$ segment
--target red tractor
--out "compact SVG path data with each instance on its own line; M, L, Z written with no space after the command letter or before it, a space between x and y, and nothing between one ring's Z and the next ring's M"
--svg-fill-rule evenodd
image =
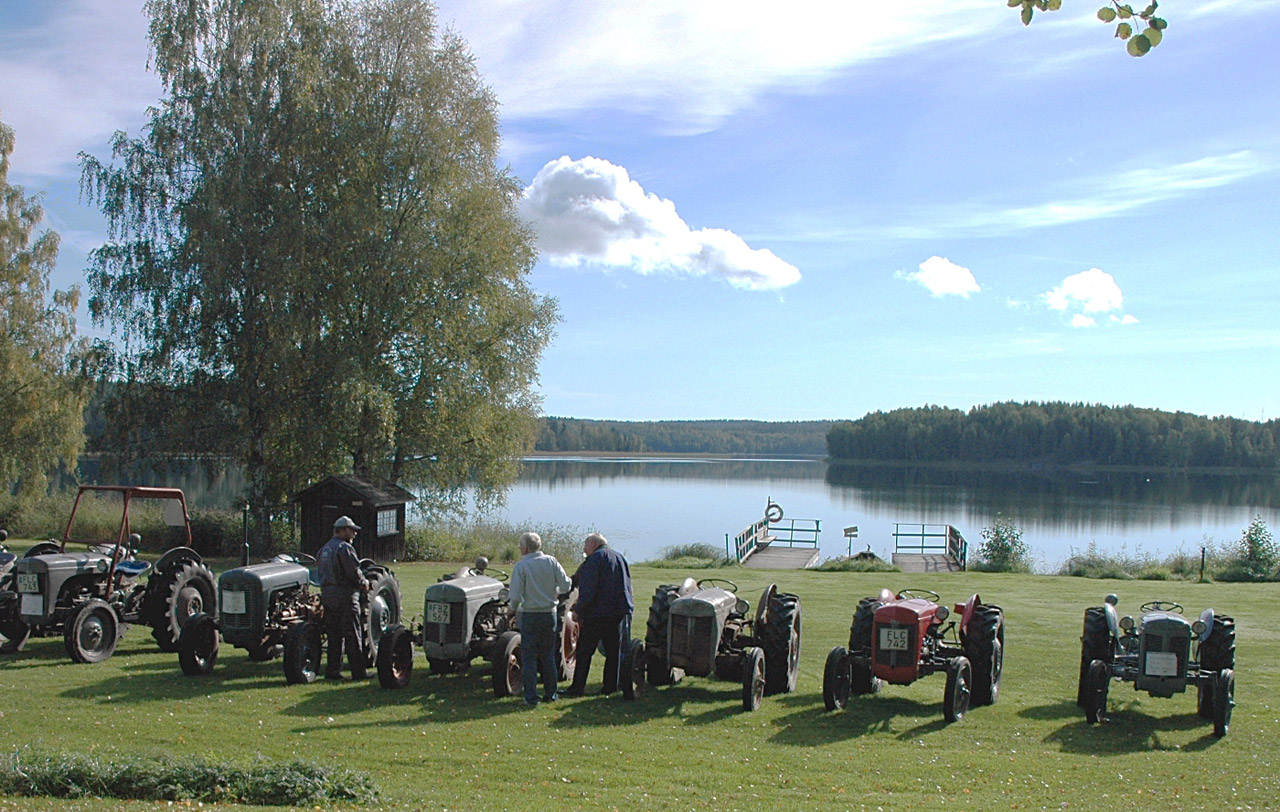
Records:
M939 596L930 590L907 589L895 594L886 589L877 596L861 599L853 617L849 647L837 646L829 654L824 671L823 696L827 710L846 707L850 693L857 695L876 693L884 682L905 685L934 672L945 672L947 676L943 707L947 723L962 719L970 705L979 706L995 703L998 695L1002 671L1004 636L1004 615L1000 607L983 603L976 593L963 604L954 604L954 619L951 610L937 603Z

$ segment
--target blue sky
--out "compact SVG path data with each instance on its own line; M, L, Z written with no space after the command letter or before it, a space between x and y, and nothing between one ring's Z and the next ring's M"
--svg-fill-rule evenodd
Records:
M747 418L773 420L856 418L872 410L932 404L961 408L1004 400L1067 400L1265 419L1280 417L1280 56L1280 0L1169 0L1159 8L1169 23L1163 43L1141 60L1130 57L1095 15L1099 0L1069 0L1025 29L1003 0L644 2L447 0L438 16L471 43L479 70L502 104L505 159L528 188L522 210L536 227L542 256L530 279L536 290L558 299L562 320L542 361L540 386L546 414L607 419ZM160 87L150 72L141 0L7 0L0 12L0 118L17 132L10 179L45 195L46 223L64 238L54 285L82 284L87 253L106 237L101 216L79 201L77 152L106 156L112 131L137 132Z

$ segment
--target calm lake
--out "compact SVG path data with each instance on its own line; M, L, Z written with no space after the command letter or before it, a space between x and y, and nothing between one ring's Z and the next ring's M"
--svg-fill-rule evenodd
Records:
M883 467L829 466L825 461L781 459L530 457L496 517L534 529L552 526L601 531L632 560L654 559L667 546L701 541L724 549L727 540L761 517L769 498L782 505L787 519L817 519L821 525L820 546L823 559L843 555L850 549L842 529L855 525L860 529L852 551L869 549L887 560L892 553L894 523L952 524L959 529L974 550L998 513L1010 517L1021 529L1040 571L1054 571L1066 557L1095 541L1102 550L1163 557L1178 550L1195 553L1203 543L1234 544L1254 516L1261 516L1274 532L1280 529L1280 475L1221 475L1045 472L977 473ZM245 482L237 470L217 472L187 461L175 461L168 470L131 477L136 483L182 486L195 507L222 508L238 506ZM93 481L97 466L81 464L86 481Z

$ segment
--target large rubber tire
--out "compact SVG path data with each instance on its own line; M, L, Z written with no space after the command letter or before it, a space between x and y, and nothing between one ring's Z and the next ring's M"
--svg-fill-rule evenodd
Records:
M975 608L966 633L964 648L973 668L973 689L970 703L975 707L994 704L998 697L1002 672L1004 627L1004 616L1000 607L991 605L979 604Z
M1096 659L1110 664L1112 652L1111 636L1103 607L1091 607L1085 610L1083 627L1080 666L1077 697L1077 705L1085 709L1089 692L1089 671L1091 663Z
M670 611L670 603L678 594L678 587L671 585L660 585L656 589L652 599L647 622L645 640L647 663L647 679L651 686L665 686L675 682L675 674L669 663L667 655L667 634Z
M286 631L283 655L283 668L287 684L309 684L315 681L319 673L323 646L323 636L320 624L312 621L291 624Z
M1094 724L1105 722L1107 718L1107 704L1109 688L1111 678L1109 665L1101 660L1093 660L1089 666L1087 676L1087 685L1084 706L1087 723Z
M874 616L876 610L884 604L877 598L873 597L866 597L860 600L853 616L849 645L850 654L865 653L869 656L871 652Z
M1198 652L1200 671L1214 672L1214 680L1200 683L1197 690L1197 711L1202 718L1213 720L1215 716L1214 692L1216 680L1216 673L1224 669L1234 669L1235 661L1235 624L1232 617L1215 614L1212 619L1213 624L1207 638L1200 644Z
M403 689L409 684L413 669L414 650L412 633L402 625L396 624L383 637L379 646L376 665L379 682L383 689Z
M110 658L114 652L120 635L120 625L114 609L104 601L93 598L75 609L64 629L64 643L69 656L75 663L98 663Z
M497 698L523 694L523 687L520 642L521 637L518 631L507 631L500 635L494 649L494 654L491 681L494 694Z
M775 593L770 602L769 621L759 633L766 657L766 694L789 693L796 689L801 640L801 608L799 596L786 593Z
M625 655L625 660L621 667L622 687L621 685L623 699L629 701L634 700L643 693L645 681L646 655L646 646L643 640L633 639L630 643Z
M216 613L216 582L210 569L198 560L186 559L172 568L153 577L158 583L149 583L147 591L147 605L144 609L144 617L149 617L153 636L161 651L170 652L177 651L182 630L188 620L196 614L203 612Z
M361 624L365 663L376 663L381 640L390 629L400 623L402 602L399 582L393 573L381 567L369 568L366 574L371 586L365 600L361 600Z
M1225 668L1220 670L1214 680L1213 693L1213 715L1214 735L1219 738L1224 737L1228 732L1234 705L1234 674L1233 669Z
M183 628L179 641L178 658L183 673L188 676L197 676L208 675L213 671L219 652L220 636L216 619L210 614L202 612L191 617Z
M767 667L766 656L763 650L758 647L749 647L744 650L744 659L742 683L742 703L744 711L755 711L760 707L765 691Z
M824 705L827 711L846 708L849 699L852 676L851 663L848 650L842 646L837 646L830 651L824 667L823 692Z
M955 657L948 660L946 671L946 683L943 706L944 718L948 724L961 720L969 708L972 689L972 667L967 657Z

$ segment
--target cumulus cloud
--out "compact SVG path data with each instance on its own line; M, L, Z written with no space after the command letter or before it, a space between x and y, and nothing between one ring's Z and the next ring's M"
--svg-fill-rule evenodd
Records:
M910 273L898 272L897 277L916 282L927 289L935 297L954 295L967 298L973 293L980 292L980 287L969 269L956 264L947 259L934 255L920 264L918 272Z
M1122 291L1113 276L1097 268L1092 269L1066 277L1060 285L1042 295L1042 300L1052 310L1071 314L1071 327L1092 327L1098 325L1094 314L1109 314L1109 322L1120 324L1132 324L1138 321L1135 317L1121 312L1123 301Z
M752 290L778 289L794 284L802 278L797 268L766 249L753 249L738 235L723 229L692 229L678 214L673 202L647 192L621 167L593 156L577 160L565 156L547 163L532 180L521 202L521 214L533 224L543 257L559 265L591 264L630 269L645 275L659 272L721 278L737 288Z

